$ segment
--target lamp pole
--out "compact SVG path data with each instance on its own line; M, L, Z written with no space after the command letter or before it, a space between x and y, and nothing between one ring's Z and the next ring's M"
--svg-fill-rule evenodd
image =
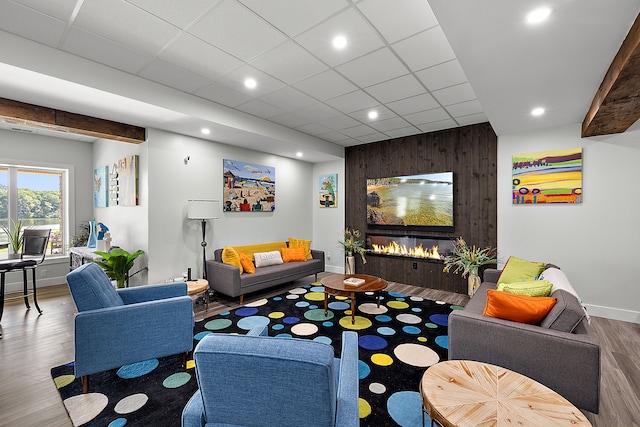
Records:
M207 244L206 239L206 221L207 220L203 219L201 220L202 226L202 241L201 243L203 255L203 270L202 268L203 279L207 279L206 268L206 248Z

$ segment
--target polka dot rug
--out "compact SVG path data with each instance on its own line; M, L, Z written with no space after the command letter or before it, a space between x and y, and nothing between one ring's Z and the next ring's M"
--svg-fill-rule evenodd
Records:
M359 336L359 410L361 426L417 426L430 425L431 420L422 412L420 395L418 389L421 377L428 367L447 358L448 338L447 333L448 317L451 311L462 307L392 292L381 292L379 308L374 294L359 294L356 301L355 324L351 322L350 300L342 297L331 297L326 317L323 306L323 287L318 283L313 283L277 296L256 301L239 308L197 322L194 329L194 348L203 337L211 333L245 333L256 325L267 325L270 336L284 338L304 338L331 344L339 358L342 330L355 330ZM186 368L182 368L182 355L140 362L91 376L89 394L82 395L80 380L73 377L73 362L52 369L51 374L74 426L179 426L182 409L197 388L192 359L188 360Z

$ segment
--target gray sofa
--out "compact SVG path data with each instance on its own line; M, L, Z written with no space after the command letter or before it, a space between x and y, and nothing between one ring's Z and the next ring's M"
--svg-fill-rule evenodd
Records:
M241 274L239 268L222 262L222 249L215 249L213 260L208 260L206 264L208 281L210 288L217 292L233 297L239 297L242 305L244 295L250 293L285 283L314 274L317 282L317 274L325 270L325 260L323 251L311 249L312 259L302 262L287 262L282 264L260 267L256 268L256 272L252 274L245 273Z
M581 319L574 316L575 328L571 333L553 329L559 311L565 307L574 311L583 309L575 295L560 289L554 291L551 296L558 298L558 302L544 320L538 325L525 324L482 315L486 302L488 289L494 289L501 271L494 269L487 269L484 274L484 281L473 298L468 302L464 309L455 311L450 315L448 328L449 340L449 359L460 359L473 360L501 366L529 377L552 389L564 397L577 407L598 414L599 406L600 378L601 371L599 343L585 317Z

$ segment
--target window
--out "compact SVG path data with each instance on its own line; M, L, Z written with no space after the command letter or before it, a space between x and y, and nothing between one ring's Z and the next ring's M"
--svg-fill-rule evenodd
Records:
M15 223L21 223L24 228L51 228L51 234L48 253L53 254L64 254L64 247L63 242L67 241L66 189L68 185L68 170L64 169L11 165L0 165L0 224L12 230ZM6 258L9 251L8 238L5 232L0 229L0 258Z

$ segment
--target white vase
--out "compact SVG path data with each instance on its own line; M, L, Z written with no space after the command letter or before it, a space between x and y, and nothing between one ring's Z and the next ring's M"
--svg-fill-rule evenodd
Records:
M468 279L468 293L469 297L473 297L476 291L479 287L481 283L481 281L480 277L476 274L469 274Z
M353 256L346 256L345 265L345 274L355 274L355 257Z

